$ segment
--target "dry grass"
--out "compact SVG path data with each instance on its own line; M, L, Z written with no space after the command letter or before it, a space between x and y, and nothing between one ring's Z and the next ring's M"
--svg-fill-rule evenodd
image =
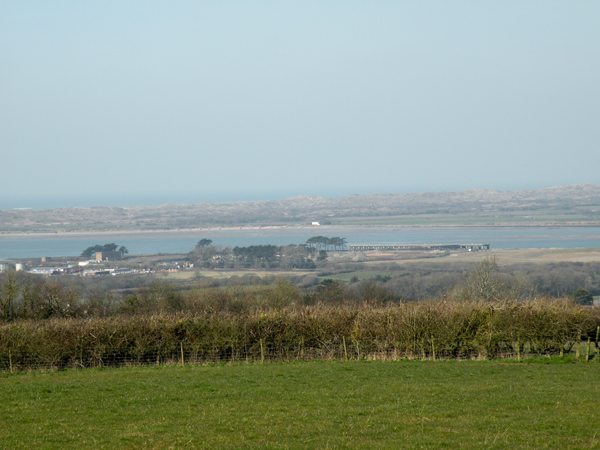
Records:
M517 263L529 263L540 264L566 262L600 262L600 249L583 249L493 249L489 251L465 252L456 252L441 256L438 251L433 258L433 252L419 257L412 255L409 259L402 251L381 253L375 252L364 252L366 259L362 261L365 266L376 265L382 262L393 262L399 266L410 265L417 263L424 264L432 263L439 264L476 264L493 255L497 257L500 265L509 265Z
M228 270L202 270L190 270L174 272L169 272L165 273L165 278L168 280L190 280L199 277L206 277L218 279L227 279L235 276L239 277L248 276L268 277L279 276L286 276L308 274L315 272L302 270L288 271L271 271L249 270L236 271Z

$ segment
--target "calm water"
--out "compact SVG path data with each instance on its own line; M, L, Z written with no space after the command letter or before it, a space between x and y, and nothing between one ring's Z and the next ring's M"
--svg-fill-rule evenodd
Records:
M131 254L188 253L201 238L211 238L214 245L231 246L243 246L265 244L283 245L304 243L311 236L320 235L345 237L348 244L412 244L489 243L492 249L531 248L600 248L600 227L580 228L457 228L441 227L439 228L417 228L401 229L379 228L361 229L327 228L265 230L249 230L166 233L154 233L150 235L123 234L119 235L40 237L16 237L0 236L0 259L21 258L49 256L53 257L78 255L86 248L93 245L113 242L127 247Z

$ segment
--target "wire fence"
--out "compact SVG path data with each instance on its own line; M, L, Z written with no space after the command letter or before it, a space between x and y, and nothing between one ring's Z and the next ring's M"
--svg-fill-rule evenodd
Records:
M411 360L515 359L521 360L542 354L530 344L520 345L515 342L501 346L492 356L475 349L451 352L443 348L436 348L435 342L428 343L427 347L416 345L412 348L408 348L391 345L364 345L343 338L334 342L325 342L317 346L307 346L297 342L265 342L261 340L250 345L204 347L188 345L181 341L178 348L123 348L115 350L99 347L82 347L69 352L41 353L6 350L0 352L0 372L18 372L36 370L57 370L112 367L112 368L157 365L174 365L245 362L250 363L283 362L321 360L327 361L374 360L394 361L406 359ZM542 356L571 356L586 362L600 362L600 344L589 340L579 342L567 351L556 349L547 351Z
M430 302L369 307L349 306L333 307L319 306L238 313L210 312L195 316L181 314L167 315L95 318L51 318L47 320L23 320L0 324L0 371L20 371L34 369L56 369L124 366L128 365L210 363L215 362L266 362L270 361L394 359L474 359L525 358L531 355L573 355L588 360L597 360L600 336L600 317L595 310L578 307L567 301L553 300L493 304Z

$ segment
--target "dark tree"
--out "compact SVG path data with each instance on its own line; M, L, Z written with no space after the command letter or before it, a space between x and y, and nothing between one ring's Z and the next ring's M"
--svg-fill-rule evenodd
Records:
M125 246L121 246L119 249L119 252L123 255L128 254L129 252L129 251Z
M313 236L306 241L306 244L313 248L320 249L328 250L331 246L336 250L338 249L343 250L346 240L345 238L335 237L330 238L323 236Z
M96 252L100 252L117 251L118 245L114 243L111 243L102 245L97 244L87 248L82 252L81 257L87 258L91 258ZM120 247L126 250L128 250L124 247Z
M84 250L83 251L80 256L86 258L91 258L94 253L95 253L95 249L94 246L90 246L92 247L89 247Z
M213 241L210 239L209 239L204 238L199 241L198 240L197 246L200 247L205 247L211 245Z
M582 288L578 289L574 292L573 297L575 303L581 305L592 305L594 300L592 294L588 291Z

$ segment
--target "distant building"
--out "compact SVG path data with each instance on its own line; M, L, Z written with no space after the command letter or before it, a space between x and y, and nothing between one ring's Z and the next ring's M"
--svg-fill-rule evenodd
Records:
M96 259L97 261L118 260L122 259L122 255L121 252L117 251L103 251L101 252L96 252Z
M29 274L30 273L45 275L57 275L62 274L65 270L64 268L56 267L36 267L29 270Z

